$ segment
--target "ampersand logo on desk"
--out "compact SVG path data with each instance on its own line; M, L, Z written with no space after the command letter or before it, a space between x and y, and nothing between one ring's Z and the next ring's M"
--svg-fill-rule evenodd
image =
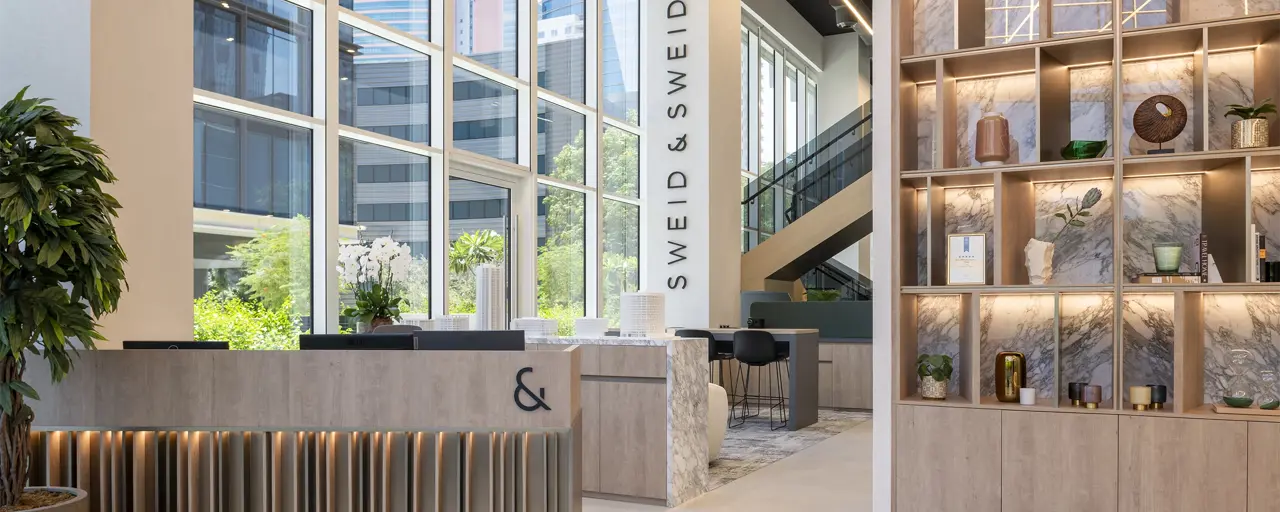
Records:
M540 409L551 410L544 400L545 396L545 388L539 388L536 394L522 382L524 374L533 372L532 367L525 367L518 371L516 378L516 387L514 395L514 399L518 407L527 412L532 412ZM534 400L532 405L526 405L523 399L522 395Z

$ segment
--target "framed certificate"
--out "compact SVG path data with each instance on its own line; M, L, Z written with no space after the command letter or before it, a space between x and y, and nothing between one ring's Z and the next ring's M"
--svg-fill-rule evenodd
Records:
M970 234L956 234L948 235L947 252L947 285L986 285L986 251L985 247L986 235L982 233L972 233Z

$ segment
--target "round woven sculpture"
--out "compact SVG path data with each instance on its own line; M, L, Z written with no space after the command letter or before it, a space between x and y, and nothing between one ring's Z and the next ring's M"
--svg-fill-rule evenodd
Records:
M1135 132L1139 137L1148 142L1159 144L1170 141L1179 135L1185 127L1188 119L1188 114L1185 105L1175 97L1167 95L1158 95L1147 99L1138 106L1133 116L1133 124ZM1167 113L1160 111L1158 105L1163 105L1168 109Z

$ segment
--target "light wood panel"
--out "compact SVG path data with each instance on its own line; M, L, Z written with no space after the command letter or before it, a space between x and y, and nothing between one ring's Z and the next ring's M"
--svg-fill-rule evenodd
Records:
M1114 512L1117 508L1117 469L1118 417L1109 415L1085 415L1039 412L1004 411L1002 415L1002 510L1056 512Z
M832 360L830 371L832 382L830 407L864 409L872 409L872 344L831 344ZM823 365L820 364L820 380ZM821 401L821 387L818 395Z
M1001 511L1001 423L1000 411L959 408L899 405L895 409L895 491L897 512L978 511Z
M1174 296L1174 317L1177 323L1174 333L1174 412L1185 413L1194 410L1203 404L1204 390L1204 338L1202 305L1203 295L1197 292L1177 292Z
M666 416L652 412L666 409L666 385L660 382L653 383L599 382L600 412L600 432L609 434L606 442L602 433L599 454L602 469L599 478L599 492L613 494L666 500L666 451L655 447L666 447ZM626 471L619 471L612 461L627 461Z
M1280 512L1280 424L1255 422L1250 422L1248 426L1248 508L1249 512Z
M1244 512L1247 507L1247 498L1248 424L1243 422L1133 416L1120 416L1119 424L1119 512L1205 512Z
M600 417L600 382L592 380L583 380L581 384L582 410L582 450L583 454L582 477L583 490L589 492L600 492L600 472L602 463L600 456L602 434L600 430L601 426Z
M361 430L482 429L505 428L518 430L571 428L579 410L578 397L579 364L576 351L474 352L424 351L307 351L295 352L229 351L155 351L94 351L81 353L75 372L60 384L52 385L47 364L30 364L27 379L45 399L31 403L36 413L35 427L168 429L195 428L218 430ZM544 389L549 410L523 411L513 401L517 372L526 367L534 369L522 379L533 392Z

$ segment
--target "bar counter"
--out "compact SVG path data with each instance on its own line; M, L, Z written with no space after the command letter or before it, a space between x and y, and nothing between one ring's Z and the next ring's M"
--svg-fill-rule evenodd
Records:
M70 375L61 384L51 384L46 363L30 360L27 378L43 399L34 402L32 484L75 486L90 491L94 511L388 511L517 510L575 512L581 510L581 456L580 355L574 346L554 351L512 352L356 351L253 352L188 350L83 351Z

